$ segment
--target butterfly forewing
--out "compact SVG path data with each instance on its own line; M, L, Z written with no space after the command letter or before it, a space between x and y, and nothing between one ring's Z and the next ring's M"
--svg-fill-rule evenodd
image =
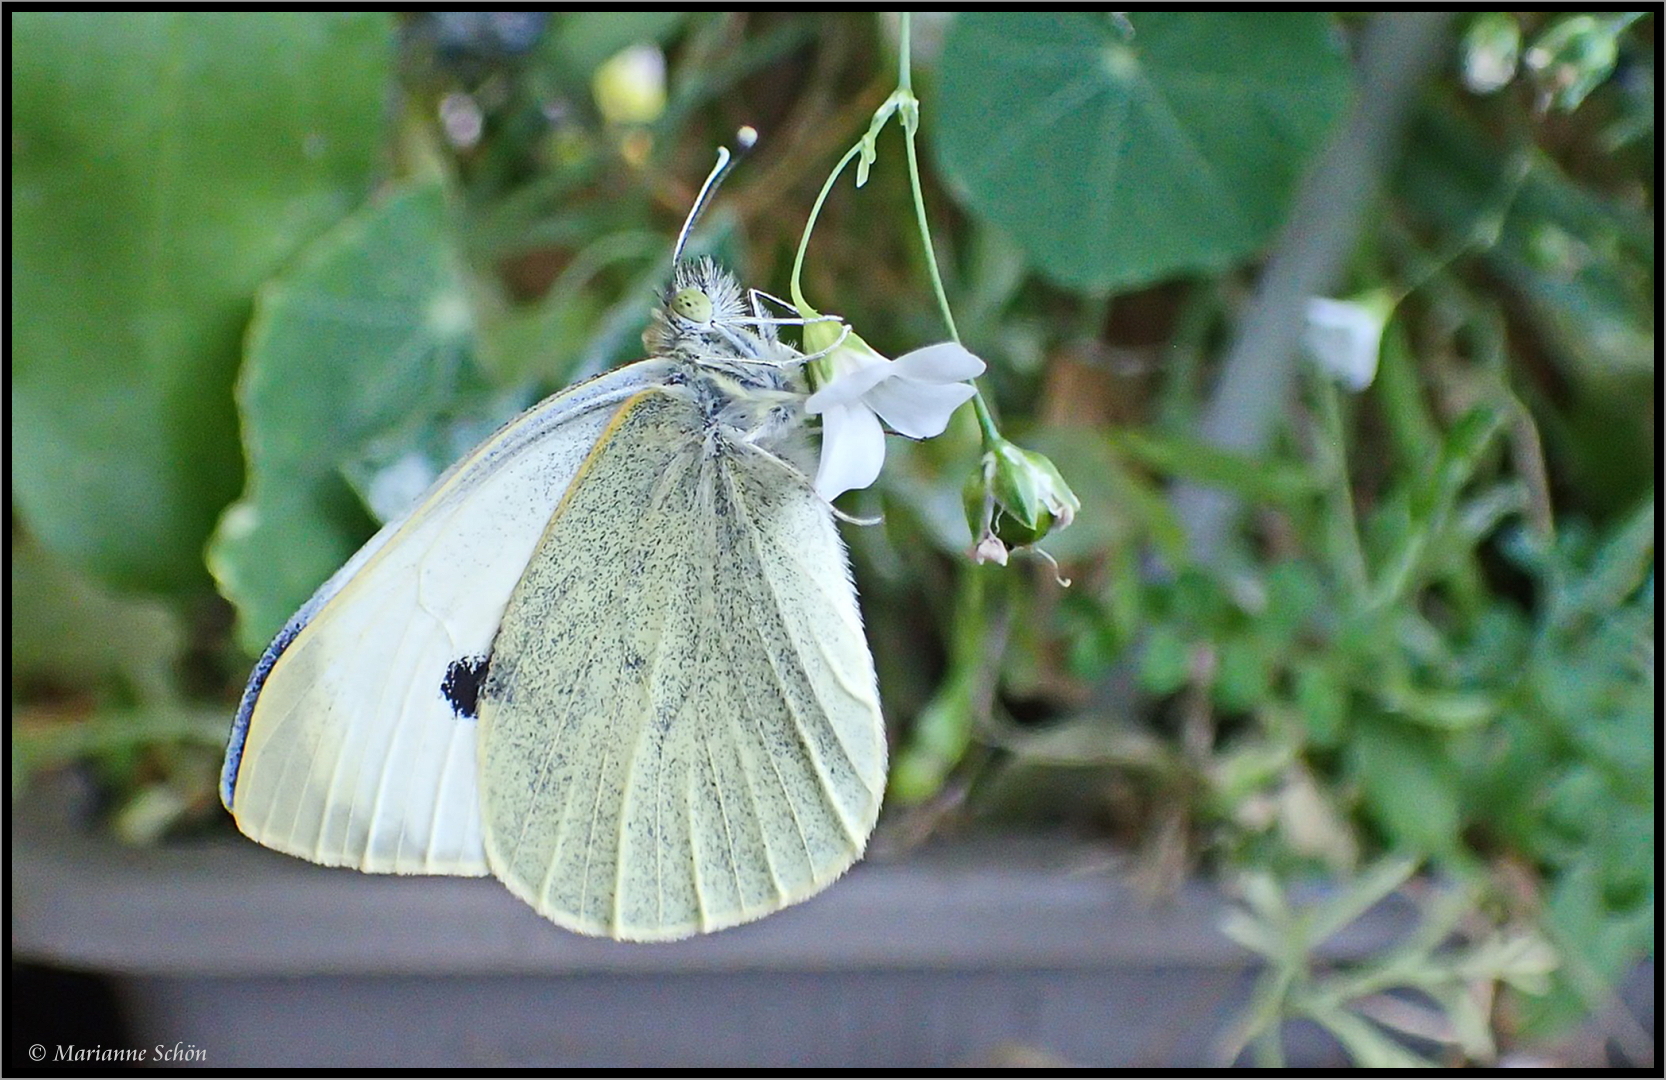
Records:
M506 426L439 480L407 518L389 524L309 601L263 656L234 726L221 793L243 832L267 846L325 864L378 872L484 874L472 679L483 666L508 598L569 482L624 399L664 377L664 365L650 361L616 371L549 400Z
M754 919L821 890L859 857L876 818L884 785L885 741L873 675L842 545L826 505L783 463L711 426L697 405L683 394L654 389L630 401L604 433L559 507L505 609L480 701L481 787L487 856L493 872L544 915L581 932L638 940L671 939Z

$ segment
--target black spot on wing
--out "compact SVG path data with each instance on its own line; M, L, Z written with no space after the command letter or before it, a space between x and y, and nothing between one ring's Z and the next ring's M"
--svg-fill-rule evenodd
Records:
M486 677L490 661L489 656L462 657L449 665L440 685L441 691L458 717L472 720L477 718L480 692Z

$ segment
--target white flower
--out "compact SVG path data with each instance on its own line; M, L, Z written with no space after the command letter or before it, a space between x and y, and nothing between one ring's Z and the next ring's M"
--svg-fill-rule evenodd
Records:
M1308 302L1303 339L1304 346L1320 368L1352 392L1362 391L1372 383L1377 369L1383 333L1395 304L1386 291L1377 290L1347 301L1313 296Z
M966 382L986 370L983 362L957 343L945 342L914 350L891 362L855 334L850 332L840 346L815 363L823 385L806 401L806 413L822 416L821 455L815 483L816 491L829 501L847 490L867 487L878 477L885 453L883 422L897 433L920 440L941 434L953 412L973 396L976 389ZM806 333L806 346L815 347L810 334Z
M991 531L984 533L975 546L971 556L974 562L981 564L991 562L1006 567L1009 557L1008 547Z

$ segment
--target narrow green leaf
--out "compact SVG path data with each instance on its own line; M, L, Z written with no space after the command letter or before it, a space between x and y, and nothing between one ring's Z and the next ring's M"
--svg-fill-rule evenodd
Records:
M1384 707L1396 715L1437 730L1457 731L1475 728L1483 725L1499 714L1500 702L1490 694L1424 690L1415 687L1391 685L1383 689L1380 699Z
M1145 431L1122 429L1109 434L1113 447L1142 463L1167 475L1223 488L1251 501L1285 505L1311 497L1320 487L1306 467L1255 458L1210 446L1197 440Z
M1374 818L1397 847L1420 854L1449 852L1458 842L1459 820L1457 782L1452 763L1439 742L1425 733L1398 722L1382 719L1359 725L1353 744L1353 769L1364 791L1366 811Z
M1311 914L1309 923L1310 945L1317 946L1349 925L1407 881L1417 869L1420 860L1406 857L1386 857L1361 872L1340 895L1323 903Z
M1432 1068L1435 1064L1400 1045L1369 1021L1344 1008L1315 1010L1309 1015L1334 1035L1343 1045L1356 1065L1363 1068Z
M1506 422L1501 407L1487 401L1468 410L1445 435L1439 455L1432 468L1411 480L1408 502L1409 521L1404 522L1404 531L1396 536L1373 591L1372 605L1384 608L1417 586L1419 572L1427 563L1431 545L1448 530L1457 498L1474 476Z
M18 722L11 730L11 773L13 798L23 795L28 778L36 772L84 759L125 755L159 744L176 743L222 748L229 728L228 713L222 709L187 708L168 705L141 709L100 712L77 721Z
M1652 498L1636 509L1600 548L1587 574L1569 588L1567 594L1559 598L1551 620L1556 629L1565 628L1580 617L1610 613L1621 605L1640 585L1655 565L1657 514L1655 502Z

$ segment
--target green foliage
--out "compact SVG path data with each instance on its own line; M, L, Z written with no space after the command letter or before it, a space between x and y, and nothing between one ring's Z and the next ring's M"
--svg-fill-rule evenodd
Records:
M1486 1006L1501 984L1542 995L1557 958L1540 935L1512 929L1456 946L1451 941L1478 898L1474 890L1452 886L1425 899L1417 925L1405 939L1363 960L1329 970L1319 970L1312 961L1327 942L1403 884L1418 867L1413 859L1386 859L1366 869L1336 894L1308 905L1295 904L1271 876L1248 874L1238 882L1243 904L1224 919L1223 932L1267 961L1249 1010L1221 1049L1223 1062L1233 1062L1244 1048L1252 1046L1258 1066L1285 1067L1279 1023L1294 1016L1316 1022L1341 1043L1357 1066L1368 1068L1416 1068L1440 1064L1406 1047L1392 1035L1410 1035L1466 1060L1492 1061L1498 1054Z
M154 597L120 596L27 540L12 547L10 613L13 700L27 704L16 713L11 732L11 799L26 797L30 779L40 771L88 761L113 810L110 823L118 834L135 842L152 842L183 818L200 817L216 800L213 783L229 724L224 708L215 703L181 701L189 650L186 629L178 612Z
M10 582L11 625L10 652L15 680L38 693L54 689L95 690L123 700L164 698L173 690L173 668L183 649L184 632L171 608L151 597L122 597L52 558L36 544L24 544L12 550Z
M231 391L252 293L298 246L327 227L363 197L382 156L383 113L393 51L389 20L380 15L95 13L28 12L12 21L12 215L13 475L17 508L42 542L64 558L122 585L171 590L200 589L206 582L200 552L217 515L238 487L241 468Z
M941 59L942 102L935 143L945 172L978 214L1011 231L1037 269L1063 283L1085 289L1138 286L1185 270L1218 270L1257 251L1281 222L1296 180L1337 119L1348 97L1347 67L1327 16L1315 13L1134 13L1122 22L1101 13L971 12L953 21Z
M944 337L948 314L989 368L979 414L964 409L941 438L892 445L880 482L844 507L884 524L847 530L895 743L888 826L912 835L953 819L1092 823L1132 845L1138 874L1160 884L1195 866L1244 884L1229 933L1268 963L1236 1044L1276 1062L1283 1020L1315 1020L1364 1064L1414 1064L1405 1034L1434 1038L1441 1063L1491 1063L1505 1047L1587 1016L1654 941L1656 295L1653 17L1482 13L1460 27L1466 48L1417 100L1408 140L1335 294L1393 299L1372 384L1348 394L1320 374L1302 381L1264 453L1230 452L1199 437L1218 358L1244 326L1256 255L1313 223L1287 221L1293 192L1346 109L1362 19L1321 15L970 13L954 17L935 57L919 17L913 65L900 80L880 22L865 15L794 12L403 16L397 73L385 16L19 16L13 23L14 518L36 545L14 547L14 791L31 770L89 759L133 839L214 815L213 758L253 652L373 529L492 425L541 394L633 357L674 234L716 146L748 122L763 134L695 236L754 284L784 295L806 215L823 193L802 288L890 356ZM661 49L668 72L658 117L609 120L595 100L595 72L627 46ZM1427 899L1411 939L1338 964L1327 941L1384 896L1408 888ZM1243 511L1217 562L1190 562L1181 483L1229 496ZM994 492L979 469L997 422L1013 446L1046 455L1045 485ZM1026 507L1029 540L1005 568L968 562L999 505ZM206 559L230 609L190 604L214 521ZM844 147L866 184L823 183ZM874 110L932 144L922 164ZM1300 904L1317 877L1330 898Z
M383 518L403 511L442 470L508 416L509 410L490 400L473 362L474 321L465 280L451 240L444 186L434 177L391 191L311 245L294 264L263 287L250 324L239 394L250 472L246 493L227 510L207 557L222 591L241 610L240 633L245 650L257 653L324 578L349 557L371 532L364 508Z
M1555 885L1547 901L1547 926L1569 960L1570 972L1554 996L1531 1006L1530 1022L1556 1027L1577 1017L1603 986L1622 976L1631 957L1654 950L1655 873L1647 853L1656 849L1655 557L1656 517L1652 502L1639 509L1600 545L1576 529L1549 550L1518 542L1516 555L1545 581L1544 613L1531 628L1516 622L1492 631L1503 641L1478 640L1473 664L1512 664L1497 676L1518 681L1505 718L1460 766L1468 816L1497 830L1501 841L1554 869Z
M1539 410L1555 456L1591 505L1609 514L1623 510L1654 477L1653 429L1645 413L1629 406L1637 396L1651 393L1656 379L1655 305L1657 293L1652 209L1625 193L1575 180L1562 163L1535 152L1500 167L1509 152L1459 109L1424 111L1413 130L1407 164L1397 178L1412 221L1456 236L1473 227L1497 235L1482 255L1489 270L1504 280L1529 320L1536 341L1563 381L1556 406ZM1499 213L1501 186L1513 169L1520 175L1519 194ZM1526 394L1544 393L1537 382L1527 382Z

